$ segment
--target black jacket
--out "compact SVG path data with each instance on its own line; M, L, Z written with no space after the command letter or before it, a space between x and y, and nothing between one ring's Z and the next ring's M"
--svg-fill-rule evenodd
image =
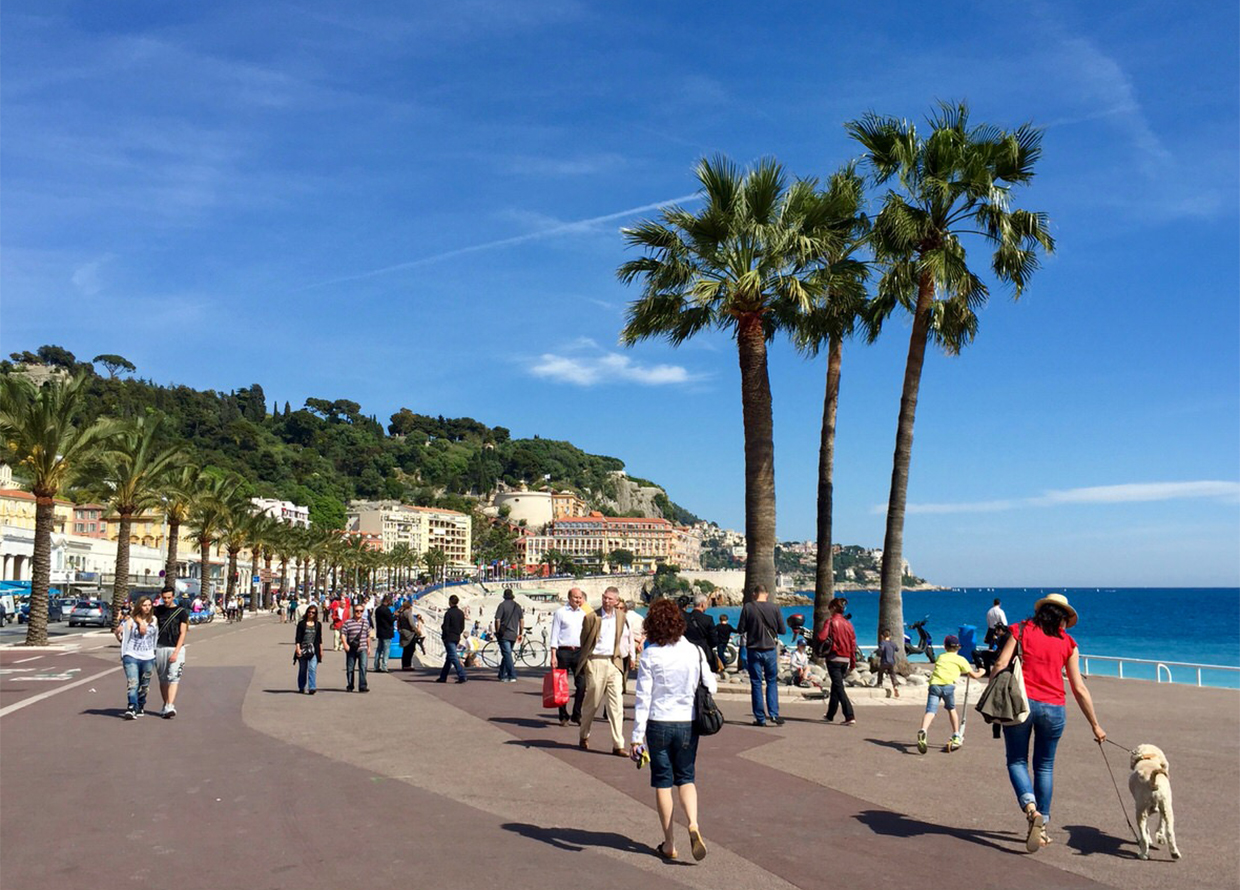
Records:
M465 617L463 611L458 607L452 606L445 613L442 624L442 634L444 643L459 643L465 627Z
M315 621L315 637L314 650L318 661L322 662L322 622ZM297 623L294 643L300 645L306 626L306 619L304 617Z
M374 610L374 622L377 639L390 640L395 635L394 630L395 618L390 607L385 605L382 605Z

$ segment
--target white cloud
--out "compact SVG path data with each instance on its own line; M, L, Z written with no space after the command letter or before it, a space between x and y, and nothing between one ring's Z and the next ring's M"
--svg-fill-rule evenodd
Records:
M1043 495L1023 498L970 502L907 504L906 512L910 514L940 514L997 512L1030 507L1047 507L1063 505L1137 503L1192 499L1219 499L1231 501L1240 500L1240 482L1213 480L1198 481L1119 484L1047 491ZM886 505L877 505L871 509L874 514L886 513Z
M527 370L533 376L556 382L586 387L610 383L633 383L645 386L679 385L693 382L701 378L681 366L665 364L641 365L625 354L611 352L602 352L597 354L576 356L551 353L544 353L533 360ZM594 342L581 337L573 346L583 348L594 347Z
M71 282L84 296L95 296L102 288L102 283L100 277L100 270L107 257L101 259L90 261L78 267L71 276Z

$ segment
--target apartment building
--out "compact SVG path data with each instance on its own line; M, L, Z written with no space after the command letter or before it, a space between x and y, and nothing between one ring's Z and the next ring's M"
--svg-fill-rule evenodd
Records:
M287 524L306 528L310 527L309 507L295 504L291 502L272 498L263 498L255 497L250 499L256 513L265 514Z
M105 517L106 509L102 504L91 503L73 506L73 517L72 534L79 536L103 539L107 539L107 529L108 523Z
M672 549L670 561L684 571L701 570L701 552L702 542L700 537L692 527L674 527L672 531Z
M393 501L352 501L347 510L346 527L348 531L362 532L378 536L385 553L402 544L406 544L413 552L421 554L432 548L439 548L447 554L449 562L448 571L459 573L472 567L472 525L470 517L460 512L441 508L418 507Z

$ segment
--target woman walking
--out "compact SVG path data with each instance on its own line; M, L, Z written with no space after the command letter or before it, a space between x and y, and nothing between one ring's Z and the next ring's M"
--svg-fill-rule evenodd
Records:
M1075 641L1065 631L1077 623L1078 615L1065 596L1055 593L1037 600L1033 617L1010 627L1011 633L995 664L992 676L1006 668L1015 654L1018 643L1021 649L1022 669L1031 713L1023 723L1003 728L1007 768L1012 786L1028 822L1027 849L1031 854L1051 842L1046 830L1050 818L1056 748L1065 726L1065 696L1063 674L1066 668L1068 681L1079 708L1088 721L1099 745L1106 739L1106 733L1098 723L1090 694L1080 673L1079 654ZM1033 773L1031 778L1029 766L1029 746L1033 740Z
M297 623L295 638L295 655L298 665L298 692L314 695L316 690L317 663L322 660L322 625L319 619L318 607L312 604L307 607L304 617Z
M676 787L687 820L692 853L695 860L702 860L707 852L698 824L698 804L695 783L695 763L699 736L693 729L695 692L701 682L713 693L717 690L716 677L706 664L702 649L683 638L686 626L683 611L670 599L659 599L652 604L644 621L646 644L641 656L638 672L631 757L640 764L647 753L663 837L657 851L664 860L678 859L674 841L672 788Z
M158 624L154 617L152 599L144 594L138 598L131 608L131 614L118 625L114 632L121 645L121 659L127 685L127 709L123 715L125 719L132 720L145 715L145 705L150 681L155 665Z
M402 606L397 619L397 629L401 651L401 671L412 671L412 663L416 634L411 602L406 601Z
M852 705L848 697L844 680L845 676L854 669L857 648L855 630L844 613L847 605L847 598L835 597L829 603L830 616L819 634L820 639L824 641L823 651L827 660L827 668L830 681L830 693L829 702L824 719L833 723L837 710L843 709L844 726L853 726L856 722Z

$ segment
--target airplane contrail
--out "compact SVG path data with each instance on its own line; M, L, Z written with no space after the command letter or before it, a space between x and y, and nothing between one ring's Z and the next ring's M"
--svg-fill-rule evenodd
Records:
M458 248L429 256L367 271L317 282L297 288L295 292L366 279L394 272L413 268L468 254L522 243L566 232L585 229L596 224L625 218L639 213L660 209L673 204L686 203L702 198L700 194L694 193L591 218L564 223L521 235Z

